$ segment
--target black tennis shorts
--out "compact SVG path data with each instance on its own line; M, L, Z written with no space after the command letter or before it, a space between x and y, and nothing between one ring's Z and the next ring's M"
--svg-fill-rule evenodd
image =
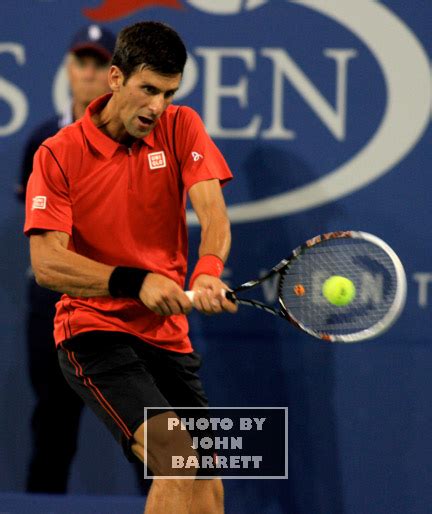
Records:
M58 352L60 365L67 382L104 423L122 446L128 460L135 462L136 458L131 449L134 433L144 421L144 407L167 407L167 410L175 410L175 406L182 407L208 407L208 401L197 373L202 360L197 352L181 353L165 350L151 345L130 334L119 332L93 331L80 334L62 343ZM179 417L184 416L183 411L179 410Z

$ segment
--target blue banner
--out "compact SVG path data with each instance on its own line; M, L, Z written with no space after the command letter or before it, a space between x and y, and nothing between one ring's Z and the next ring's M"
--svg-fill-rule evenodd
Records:
M432 503L429 435L432 427L430 373L432 358L429 334L432 298L431 230L431 81L430 68L432 3L420 1L330 0L85 0L2 0L0 22L0 152L3 178L0 207L2 358L0 362L0 490L22 491L30 448L30 417L33 399L30 391L25 344L27 242L22 234L23 209L14 197L25 141L37 124L63 109L69 97L64 61L70 40L78 28L92 21L116 31L143 18L164 21L179 31L188 46L189 60L176 101L197 109L236 177L224 190L232 223L233 243L224 278L233 286L260 275L310 237L327 231L353 229L373 233L386 241L400 257L407 272L408 294L405 310L393 329L374 341L346 347L315 341L281 320L244 306L236 316L203 317L194 313L191 317L191 341L203 355L203 379L214 406L283 406L289 408L289 480L229 483L231 513L355 514L427 514ZM80 444L71 479L71 492L136 494L134 479L119 449L90 413L82 421ZM194 213L189 212L191 266L195 262L200 233ZM276 284L268 281L258 292L258 300L276 301Z

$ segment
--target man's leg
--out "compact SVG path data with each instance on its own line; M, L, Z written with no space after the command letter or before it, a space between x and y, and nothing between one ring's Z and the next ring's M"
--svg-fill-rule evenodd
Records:
M149 493L145 514L190 514L193 508L197 514L208 514L204 510L199 512L200 504L212 514L223 514L223 508L213 509L212 504L222 504L221 484L195 487L196 468L173 469L172 456L193 457L198 458L188 431L179 423L170 432L167 428L169 418L178 418L165 394L159 389L161 377L180 375L166 384L170 390L180 394L175 398L178 405L205 406L207 402L199 378L194 372L200 360L194 355L175 356L175 367L167 359L166 352L143 344L127 334L106 332L92 332L79 335L60 345L59 358L64 375L71 386L100 418L122 445L128 460L132 453L148 466L155 476L186 476L180 479L155 479ZM165 406L167 410L143 423L145 405ZM155 370L154 355L156 351L161 354L160 370ZM145 429L147 433L146 459L144 449ZM177 360L182 361L178 370ZM194 501L194 491L198 497Z
M158 356L158 368L156 373L158 377L158 387L173 407L180 406L184 408L177 413L182 417L191 418L198 416L207 415L206 411L185 410L184 406L206 408L209 404L200 379L198 375L201 359L197 351L190 354L178 354L157 349L153 352ZM207 479L198 478L194 482L190 509L187 514L224 514L224 495L222 481L216 477ZM189 482L189 480L182 480L182 482ZM189 455L192 449L188 448ZM207 436L212 437L210 432Z
M194 482L195 469L176 470L172 468L171 456L176 455L186 458L191 455L197 456L191 447L192 443L189 433L185 430L174 430L169 433L167 429L169 418L177 417L174 412L166 412L153 417L141 425L134 434L134 442L131 447L134 454L151 469L154 476L168 476L181 475L187 477L183 479L154 479L147 498L145 514L190 514L195 490ZM144 451L144 434L147 430L147 452ZM219 514L219 511L214 511L214 514ZM205 514L206 510L199 514Z
M194 481L194 487L190 512L190 514L224 514L224 496L222 480L218 478L213 479L198 479Z

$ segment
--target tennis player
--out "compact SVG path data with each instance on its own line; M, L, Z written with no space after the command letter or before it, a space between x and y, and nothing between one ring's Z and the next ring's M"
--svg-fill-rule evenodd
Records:
M190 453L191 440L187 431L179 431L176 437L166 437L166 430L149 430L155 427L166 427L168 418L176 417L175 406L207 407L207 399L199 378L200 357L193 349L188 336L187 315L193 307L184 291L187 260L186 198L188 194L201 226L199 257L190 279L189 288L195 292L194 307L205 314L236 312L236 306L225 299L223 292L227 287L220 278L230 247L230 227L220 186L233 177L224 159L206 132L200 117L189 107L171 105L179 86L187 56L185 46L176 32L162 23L142 22L126 28L119 33L109 73L110 94L100 97L89 105L83 118L45 141L36 154L27 192L25 233L30 237L31 259L37 282L44 287L64 293L57 307L54 330L61 368L70 385L96 413L123 447L126 457L144 459L144 431L149 434L146 463L156 476L178 475L180 471L170 469L169 456ZM153 482L146 505L146 514L223 513L223 488L219 478L208 480L159 479ZM165 411L144 422L144 406L164 407ZM196 471L189 470L190 479Z

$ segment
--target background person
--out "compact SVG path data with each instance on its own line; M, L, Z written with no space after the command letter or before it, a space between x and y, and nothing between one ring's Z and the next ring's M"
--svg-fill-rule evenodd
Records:
M53 321L56 303L60 298L61 294L38 286L31 270L29 270L28 287L28 310L26 322L26 335L30 380L36 399L31 421L32 437L32 453L27 473L26 490L32 492L66 493L71 463L76 451L79 423L83 402L68 386L59 368L53 335ZM107 75L115 43L115 35L106 28L94 24L82 28L74 36L70 45L66 66L71 95L71 102L60 116L54 116L35 129L28 139L23 158L20 181L17 187L17 197L24 202L27 183L32 169L34 155L42 142L63 127L82 117L86 108L93 99L109 91Z

